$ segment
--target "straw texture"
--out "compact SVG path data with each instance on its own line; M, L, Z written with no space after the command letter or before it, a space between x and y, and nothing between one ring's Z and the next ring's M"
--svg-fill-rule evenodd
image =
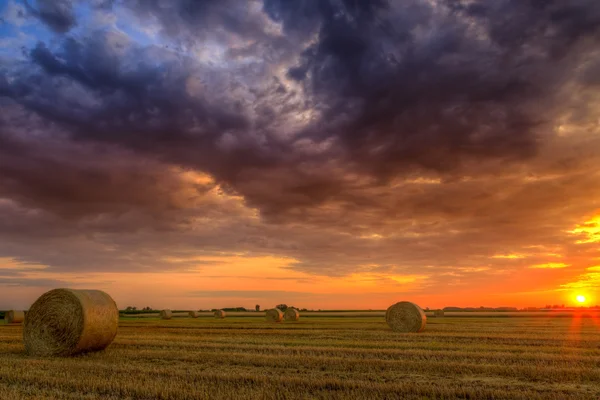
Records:
M199 316L199 312L197 311L190 311L189 314L190 317L193 318L198 318Z
M285 321L298 321L300 317L300 314L298 310L294 308L287 308L284 314L284 317Z
M217 318L218 318L222 319L226 317L226 312L223 310L217 310L214 312L214 316Z
M413 332L415 333L423 331L426 325L426 316L422 309L417 305L413 303L405 301L402 301L390 306L386 312L386 322L395 332Z
M436 310L434 311L434 315L437 319L438 318L444 317L444 310Z
M276 308L274 308L266 311L265 316L267 321L270 322L281 322L283 318L283 315L282 311Z
M161 319L163 319L167 320L171 319L173 315L171 310L167 309L160 311L160 315Z
M5 317L4 318L7 324L18 324L23 322L25 318L25 311L10 310L5 313Z
M68 356L80 353L105 349L114 339L117 333L119 314L116 304L112 298L103 291L95 290L54 289L44 294L32 305L27 314L23 331L23 338L26 352L30 355L41 356Z

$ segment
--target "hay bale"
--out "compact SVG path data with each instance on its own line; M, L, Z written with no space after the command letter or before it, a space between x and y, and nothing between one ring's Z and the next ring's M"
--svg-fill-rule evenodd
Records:
M5 313L5 314L4 318L7 324L18 324L22 323L25 319L25 311L10 310Z
M119 314L115 301L106 293L99 290L54 289L40 296L28 311L25 321L23 332L23 338L26 352L30 355L41 356L68 356L80 353L103 350L113 341L117 333Z
M415 333L423 331L426 325L426 316L423 310L417 305L410 302L402 301L390 306L386 312L386 322L394 331L401 332L415 332Z
M217 318L224 319L226 316L226 312L223 310L216 310L214 313L215 318Z
M161 311L160 314L161 319L168 320L170 320L171 319L173 315L171 310L167 309L165 309Z
M190 311L189 314L190 317L193 318L198 318L199 316L199 312L197 311Z
M299 320L300 314L298 310L294 308L287 308L284 314L284 317L285 321L297 321Z
M436 310L434 311L434 315L436 318L440 318L444 317L444 310Z
M283 314L282 311L277 308L273 308L266 311L265 316L267 321L270 322L281 322L283 318Z

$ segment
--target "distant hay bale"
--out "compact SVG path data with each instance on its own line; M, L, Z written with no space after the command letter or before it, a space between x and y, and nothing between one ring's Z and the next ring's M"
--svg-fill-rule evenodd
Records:
M226 312L223 310L216 310L214 313L215 318L217 318L224 319L226 316Z
M287 321L298 321L300 316L300 314L298 310L294 308L287 308L284 314L284 319Z
M413 303L404 301L395 304L389 307L386 312L386 322L395 332L413 332L415 333L423 331L426 325L426 316L422 309L417 305Z
M438 318L444 317L444 310L436 310L434 311L434 315L437 319Z
M23 322L25 318L25 311L10 310L5 313L5 317L4 318L7 324L19 324Z
M40 296L28 311L25 321L23 332L23 339L26 351L29 355L40 356L68 356L80 353L102 350L111 344L117 333L119 314L115 301L106 293L99 290L54 289Z
M199 312L197 311L189 311L189 316L192 318L198 318L199 316Z
M283 318L283 314L282 311L277 308L273 308L266 311L265 316L267 321L270 322L281 322Z
M172 316L172 311L168 309L165 309L161 311L160 314L161 319L168 320L170 320L171 319L173 315Z

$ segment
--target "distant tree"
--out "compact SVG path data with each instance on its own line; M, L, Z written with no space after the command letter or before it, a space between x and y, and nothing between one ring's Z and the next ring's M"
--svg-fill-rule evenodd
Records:
M243 312L247 311L247 309L243 307L233 307L229 308L222 308L223 311L238 312ZM214 311L216 311L216 309L211 310Z
M260 305L257 304L255 307L255 309L258 313L260 310Z
M287 310L288 306L285 304L280 304L275 307L275 308L279 309L284 312Z

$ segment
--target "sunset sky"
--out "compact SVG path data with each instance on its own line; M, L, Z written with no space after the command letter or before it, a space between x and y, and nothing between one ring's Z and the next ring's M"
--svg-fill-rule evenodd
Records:
M399 1L309 0L219 1L0 0L0 309L26 308L42 293L54 287L95 288L107 291L122 306L186 309L286 304L317 309L382 309L399 300L412 300L423 307L575 305L576 295L585 295L589 306L600 303L600 2L596 0L405 0Z

